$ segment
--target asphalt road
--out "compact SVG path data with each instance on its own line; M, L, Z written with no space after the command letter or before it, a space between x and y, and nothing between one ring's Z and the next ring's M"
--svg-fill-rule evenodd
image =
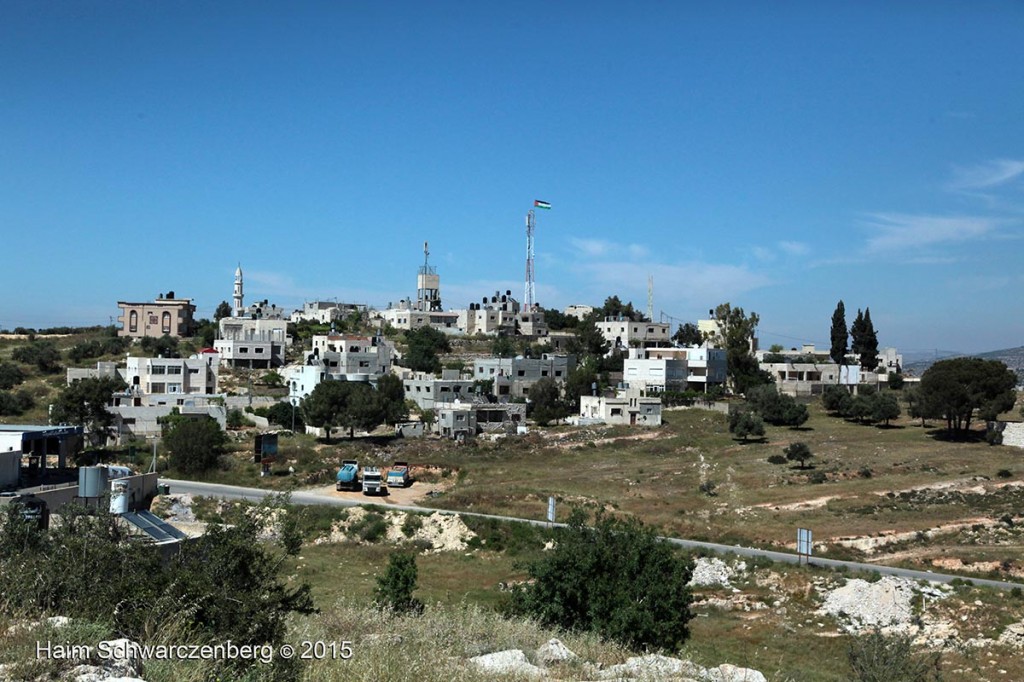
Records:
M939 583L949 583L956 579L969 580L975 585L1004 590L1015 588L1024 588L1024 584L1002 581L937 573L873 564L812 557L810 564L816 566L850 570L872 572L917 580L924 580ZM170 485L171 494L182 493L216 498L258 501L275 492L261 489L170 479L160 479L158 483ZM732 554L743 557L765 557L773 561L797 564L803 559L796 554L748 547L736 546L676 538L662 538L671 543L685 548L720 554ZM341 507L382 504L382 499L368 497L363 500L348 500L306 491L293 491L291 495L291 503L303 505L323 505ZM543 526L549 525L548 521L462 511L405 505L386 504L386 508L410 512L456 514ZM553 523L553 527L564 527L565 524Z

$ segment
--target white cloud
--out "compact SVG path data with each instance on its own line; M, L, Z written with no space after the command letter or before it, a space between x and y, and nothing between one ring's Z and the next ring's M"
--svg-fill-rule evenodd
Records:
M1002 221L978 216L965 216L947 217L893 213L870 213L865 225L876 233L867 240L867 251L872 254L906 251L946 243L957 243L983 238L991 234Z
M770 262L776 259L776 254L769 248L759 246L755 246L751 249L753 254L756 259L762 262Z
M778 248L789 255L796 256L803 256L810 253L810 247L805 243L793 241L782 241L778 243Z
M954 166L953 171L954 177L948 186L950 190L957 191L987 189L1010 182L1024 174L1024 160L1008 159L999 159L972 166Z
M600 258L612 252L614 247L612 243L605 240L589 239L584 239L572 237L568 241L575 250L581 255L592 258Z

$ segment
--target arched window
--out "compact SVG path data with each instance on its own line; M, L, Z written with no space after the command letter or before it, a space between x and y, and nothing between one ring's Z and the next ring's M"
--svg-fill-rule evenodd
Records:
M165 310L162 315L162 332L165 334L170 334L171 328L171 314Z
M137 311L133 310L129 314L129 332L133 333L137 332L138 326L138 315Z

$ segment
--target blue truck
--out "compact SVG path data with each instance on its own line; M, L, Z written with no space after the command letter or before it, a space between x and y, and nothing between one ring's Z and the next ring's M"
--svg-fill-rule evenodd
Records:
M361 491L361 486L359 476L359 468L357 460L343 460L342 466L339 470L336 477L336 491Z

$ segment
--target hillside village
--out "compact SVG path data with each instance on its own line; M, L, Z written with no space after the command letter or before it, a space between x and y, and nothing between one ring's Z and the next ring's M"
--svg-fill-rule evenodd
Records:
M361 305L316 300L291 313L265 300L246 305L243 269L236 268L230 303L220 303L215 321L195 319L196 302L168 292L148 301L121 301L117 328L70 334L73 344L61 351L45 333L10 334L2 360L10 397L34 388L22 413L50 423L2 425L1 502L33 523L60 528L75 505L113 513L129 536L172 555L247 508L177 489L188 479L318 495L351 504L413 505L530 518L549 492L551 508L601 509L652 524L671 536L763 547L809 555L988 577L1011 587L1024 573L1011 548L1019 547L1021 471L1014 466L1024 441L1012 388L996 371L987 401L954 414L929 392L929 375L906 375L898 349L879 348L869 311L858 312L849 348L842 301L832 319L833 349L758 347L756 315L722 303L705 318L673 328L611 295L602 306L575 305L561 311L523 305L506 289L459 309L442 309L440 274L426 259L416 274L417 295L380 311ZM726 622L736 614L788 616L785 596L757 596L766 584L819 593L798 608L811 619L834 618L842 636L870 637L877 630L957 661L964 679L985 679L961 652L972 647L1011 655L1024 642L1018 602L974 638L954 625L960 592L890 576L877 583L765 567L753 570L743 560L700 557L693 566L694 612ZM471 517L383 512L374 506L332 516L302 530L293 551L323 561L341 547L380 580L380 545L419 547L424 579L460 552L487 557L485 530ZM585 662L556 637L534 654L513 650L462 657L460 673L567 678L763 680L761 659L713 660L696 648L690 659L637 657ZM950 444L921 470L957 474L931 485L906 465L927 448L906 427L931 420L948 424L930 433ZM968 452L997 445L1006 455L996 478L958 463ZM262 542L280 542L295 508L287 502L263 517ZM149 674L154 667L130 660L92 668L90 679ZM498 595L525 577L502 558L485 580ZM816 528L815 544L803 549L787 537L796 528L779 513ZM849 514L874 496L895 501L873 507L868 525L849 524ZM915 598L950 604L943 616L913 617ZM557 545L558 535L528 540L531 556ZM858 448L867 428L883 437L874 454ZM680 479L651 496L641 478ZM987 516L963 519L957 508L989 510ZM17 400L5 398L6 420L18 415ZM546 635L535 633L519 645L540 646ZM961 551L963 544L991 547L979 555ZM877 481L866 498L855 481ZM559 469L577 472L551 487ZM534 476L514 476L516 466L534 470ZM833 679L821 670L807 679ZM361 587L346 598L367 598ZM309 569L299 559L296 576Z

